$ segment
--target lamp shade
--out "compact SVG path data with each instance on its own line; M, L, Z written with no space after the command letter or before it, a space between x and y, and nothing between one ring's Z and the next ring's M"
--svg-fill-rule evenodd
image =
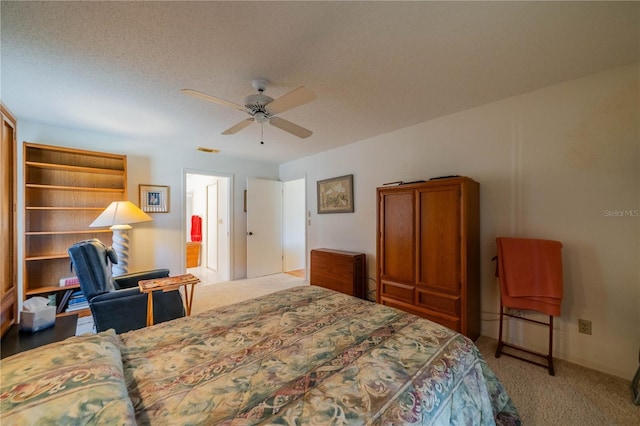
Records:
M134 223L144 222L153 220L154 219L129 201L117 201L112 203L91 223L90 227L102 227L118 225L126 225Z

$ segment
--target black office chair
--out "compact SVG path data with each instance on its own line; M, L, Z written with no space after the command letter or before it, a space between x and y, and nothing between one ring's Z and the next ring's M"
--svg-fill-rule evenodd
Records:
M97 332L114 329L117 334L146 327L147 303L148 296L139 290L138 281L165 277L169 276L169 269L158 269L112 277L110 263L117 263L117 256L113 249L106 247L98 238L75 243L68 251L82 291L88 302L92 313ZM154 324L175 319L185 316L184 306L179 290L164 292L153 292Z

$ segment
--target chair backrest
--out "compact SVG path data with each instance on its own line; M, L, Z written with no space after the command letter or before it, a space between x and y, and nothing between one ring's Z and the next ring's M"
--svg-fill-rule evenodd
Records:
M111 272L111 266L109 262L117 263L117 256L113 249L104 245L99 239L92 239L79 242L68 249L72 264L76 272L82 292L89 302L90 300L97 295L115 290L114 284Z

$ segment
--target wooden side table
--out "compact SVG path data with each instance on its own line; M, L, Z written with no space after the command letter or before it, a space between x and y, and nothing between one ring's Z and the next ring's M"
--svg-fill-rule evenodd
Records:
M19 324L14 324L3 337L0 343L1 351L1 358L3 358L28 350L51 343L63 340L69 337L75 336L77 324L78 315L74 314L73 315L61 316L57 317L54 326L34 333L23 332L19 331Z
M322 248L311 250L310 284L326 288L364 299L366 299L366 257L364 253Z
M153 291L167 291L178 290L181 286L185 286L185 303L187 316L190 316L193 298L194 286L201 281L195 276L191 274L186 274L184 275L139 281L139 287L142 293L147 293L148 297L147 316L146 325L149 326L154 324L153 306Z

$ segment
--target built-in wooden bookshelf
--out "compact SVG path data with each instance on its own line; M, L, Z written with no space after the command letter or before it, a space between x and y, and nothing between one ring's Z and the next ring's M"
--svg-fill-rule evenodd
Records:
M70 246L79 241L97 237L107 245L111 245L111 230L95 229L88 227L95 219L112 201L127 200L127 169L126 156L25 142L24 146L25 244L23 295L24 299L34 296L48 296L55 293L58 303L63 300L64 293L79 288L78 284L61 288L59 279L74 276L67 251ZM82 316L91 314L87 309L76 313ZM57 315L65 315L64 309Z

